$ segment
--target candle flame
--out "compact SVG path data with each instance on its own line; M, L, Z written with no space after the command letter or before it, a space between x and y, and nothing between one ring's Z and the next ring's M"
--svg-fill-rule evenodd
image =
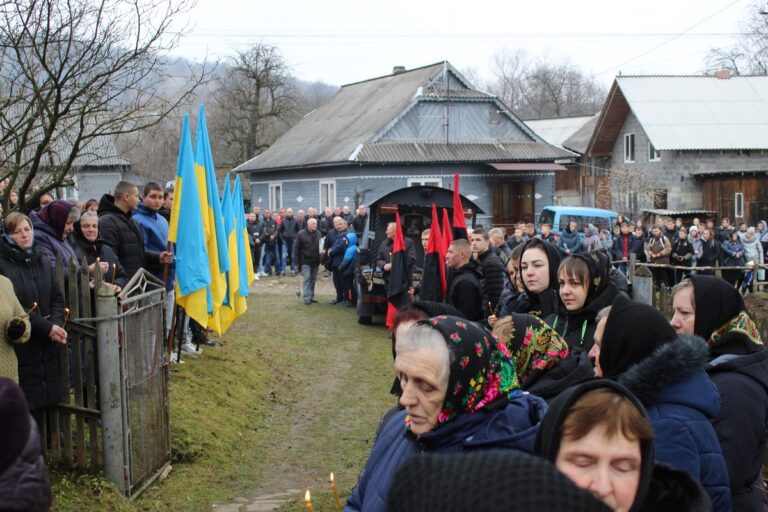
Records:
M305 494L305 501L310 502L311 500L310 492L308 489Z
M330 481L333 482L334 482L334 475L332 471L330 474Z

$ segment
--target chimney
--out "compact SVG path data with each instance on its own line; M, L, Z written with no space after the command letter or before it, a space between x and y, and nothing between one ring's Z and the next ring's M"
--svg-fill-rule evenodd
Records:
M394 66L392 72L393 75L404 73L406 70L405 66Z
M730 71L726 69L722 69L715 72L714 75L717 79L720 79L725 80L730 79L731 75Z

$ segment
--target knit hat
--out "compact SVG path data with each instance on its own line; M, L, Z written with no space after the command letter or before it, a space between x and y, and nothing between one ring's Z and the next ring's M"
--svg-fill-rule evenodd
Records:
M41 209L38 214L39 218L53 230L59 238L63 238L64 229L71 210L76 207L74 204L66 200L55 200L50 203Z
M21 389L13 380L6 378L0 378L0 474L4 473L18 458L25 446L29 437L31 428L27 402Z
M558 512L566 510L571 512L606 511L611 510L589 492L579 488L546 460L516 451L482 451L449 455L426 455L410 458L396 472L387 500L387 510L401 512L423 512L427 511L456 512L496 510L530 512Z
M654 352L657 347L676 339L677 335L664 316L652 306L632 301L623 295L618 295L613 304L605 324L599 358L599 362L604 377L614 379L624 372L632 365L640 361Z
M552 401L541 423L534 443L533 454L545 458L554 464L561 446L563 425L573 406L582 396L591 391L599 389L608 389L629 399L633 404L650 423L646 409L638 399L624 386L608 379L595 379L565 390ZM633 506L631 510L638 510L645 498L650 487L655 459L653 438L641 442L641 457L640 480ZM564 510L570 510L567 506Z

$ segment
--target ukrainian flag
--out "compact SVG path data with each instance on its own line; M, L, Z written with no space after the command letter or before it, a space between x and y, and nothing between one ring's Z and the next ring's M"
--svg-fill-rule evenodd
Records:
M247 229L240 176L236 176L232 198L233 204L235 209L237 225L237 255L239 267L239 294L242 298L242 311L238 311L238 315L246 310L246 305L244 297L249 296L249 285L254 281L254 273L252 257Z
M220 309L226 294L226 279L225 272L229 270L230 264L221 208L216 180L215 171L205 117L204 106L201 104L195 138L195 149L194 153L195 171L202 213L211 282L208 297L208 322L201 324L212 328L221 334Z
M168 237L169 241L176 244L176 274L175 291L177 304L181 306L189 316L202 325L206 325L208 316L208 289L211 283L211 274L208 266L199 263L208 260L202 210L199 197L198 183L196 179L188 117L184 115L175 182L175 194Z
M224 220L224 228L227 238L229 252L230 268L226 275L227 290L220 313L221 325L222 331L226 331L239 314L237 310L238 300L237 294L239 289L239 261L237 255L237 244L236 215L233 203L233 198L230 192L230 176L228 172L226 177L222 194L222 199L221 208Z

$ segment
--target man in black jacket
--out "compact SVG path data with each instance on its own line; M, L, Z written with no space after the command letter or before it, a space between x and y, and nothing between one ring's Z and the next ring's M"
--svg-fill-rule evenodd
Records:
M504 290L504 285L506 278L506 271L504 265L499 257L494 254L490 247L490 238L487 232L482 229L478 228L473 231L470 239L472 250L482 271L483 278L481 282L483 291L482 304L483 313L486 318L494 312L501 296Z
M263 267L261 263L262 248L264 243L264 226L255 213L250 213L247 220L246 227L248 233L252 256L253 262L253 267L255 271L255 280L264 276Z
M303 296L305 305L309 305L317 302L314 297L315 284L320 261L320 243L321 237L317 227L318 221L314 218L307 219L307 228L299 231L295 243L295 249L296 263L302 275L303 281Z
M385 280L387 280L391 269L391 256L393 248L396 229L396 223L392 222L387 225L386 232L387 240L381 243L378 249L375 263L377 267L382 269ZM416 261L416 254L412 239L408 237L404 237L406 253L406 262L408 266L407 273L409 277L409 283L411 280L411 274Z
M713 238L713 234L712 230L707 228L703 230L701 237L702 245L702 255L698 258L697 265L699 267L704 267L717 266L720 258L721 250L720 242ZM697 273L703 275L715 275L714 270L697 270Z
M278 229L282 243L282 275L284 275L290 258L291 274L296 276L296 264L294 260L294 242L299 230L298 221L294 218L292 208L287 208L281 223Z
M272 216L272 211L265 209L263 218L264 234L264 258L265 276L271 275L271 269L273 262L275 267L275 274L279 275L281 271L280 260L280 254L278 251L278 226L276 221Z
M121 181L115 186L114 195L104 194L100 201L98 211L100 237L110 244L116 252L120 263L125 269L129 277L133 276L137 270L151 264L161 265L170 260L172 256L170 252L164 251L160 253L146 252L142 233L140 227L132 220L132 213L138 206L139 198L137 186L127 181Z
M352 225L355 232L358 238L358 243L361 239L361 237L368 221L368 216L364 205L360 205L357 211L357 215L355 215L352 221Z
M461 239L452 241L446 255L446 266L452 271L445 302L459 309L467 319L475 321L483 321L482 301L483 297L481 280L482 276L478 263L471 259L471 248L468 241Z

